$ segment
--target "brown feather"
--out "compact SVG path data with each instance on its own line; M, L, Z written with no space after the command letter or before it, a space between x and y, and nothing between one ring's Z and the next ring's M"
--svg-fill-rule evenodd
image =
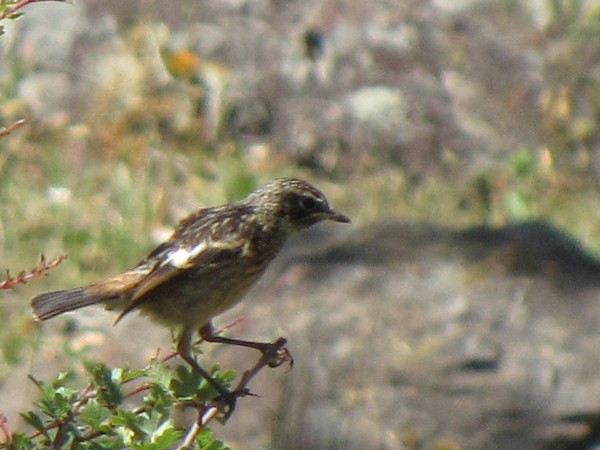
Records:
M126 292L139 282L140 278L143 274L135 271L131 271L116 277L85 287L80 287L67 290L54 291L41 294L32 299L31 303L34 315L37 320L46 320L60 314L95 304L104 303L119 299Z
M99 302L102 298L90 296L86 292L84 288L75 288L73 289L48 292L37 296L32 301L33 314L36 320L44 320L49 319L57 315Z

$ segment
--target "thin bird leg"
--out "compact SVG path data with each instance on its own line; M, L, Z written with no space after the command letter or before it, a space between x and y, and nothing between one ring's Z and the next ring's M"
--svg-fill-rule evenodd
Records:
M227 420L234 410L236 406L237 397L236 393L230 391L223 386L217 381L204 369L198 364L192 353L192 341L194 333L190 330L184 329L179 339L177 347L177 352L185 362L186 362L191 366L193 370L202 376L220 395L220 400L224 400L229 410L225 411L225 420Z
M239 346L258 350L267 360L268 366L272 368L277 367L287 361L293 366L294 359L286 346L287 340L284 338L279 338L275 343L250 341L224 337L217 335L211 322L199 329L199 334L203 340L208 342Z

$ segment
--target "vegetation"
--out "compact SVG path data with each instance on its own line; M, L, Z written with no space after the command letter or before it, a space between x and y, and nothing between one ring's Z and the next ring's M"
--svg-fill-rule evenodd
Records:
M169 367L162 361L153 361L149 366L140 370L110 369L99 363L86 362L86 367L90 382L84 389L78 390L72 386L72 374L68 372L60 373L54 381L47 383L31 377L39 391L40 398L36 403L37 411L23 414L24 420L35 430L27 435L21 432L12 433L5 422L0 428L7 443L3 448L18 449L72 448L83 449L144 449L153 450L177 448L182 449L220 450L227 448L213 438L210 429L204 426L216 412L215 406L209 406L210 401L217 394L206 382L186 366ZM176 426L172 419L174 408L195 408L197 412L196 423L185 432ZM218 372L215 368L211 373L221 383L228 385L235 375L231 372Z

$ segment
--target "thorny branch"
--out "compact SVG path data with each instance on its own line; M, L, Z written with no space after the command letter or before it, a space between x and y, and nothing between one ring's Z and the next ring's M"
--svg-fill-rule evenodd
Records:
M30 281L38 278L46 274L51 269L57 266L67 258L67 255L62 255L52 260L47 261L43 253L40 258L40 262L38 266L28 271L22 271L14 276L7 270L5 279L0 282L0 290L10 289L17 285L24 284Z

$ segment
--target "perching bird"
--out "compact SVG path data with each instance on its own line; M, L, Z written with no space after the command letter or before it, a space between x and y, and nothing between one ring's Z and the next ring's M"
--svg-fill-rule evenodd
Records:
M214 335L211 320L240 301L258 279L281 249L289 235L324 220L348 223L350 219L332 209L324 195L308 183L298 179L281 178L257 190L239 202L216 207L201 209L185 218L179 223L170 239L160 245L131 270L117 276L88 286L44 293L34 298L32 304L34 316L42 321L63 313L94 304L104 304L107 308L121 310L116 322L133 310L140 310L160 322L179 329L177 350L181 357L211 383L228 403L231 412L235 406L235 395L224 388L198 365L192 354L193 337L197 331L205 340L255 348L264 353L269 351L269 344L230 339Z

